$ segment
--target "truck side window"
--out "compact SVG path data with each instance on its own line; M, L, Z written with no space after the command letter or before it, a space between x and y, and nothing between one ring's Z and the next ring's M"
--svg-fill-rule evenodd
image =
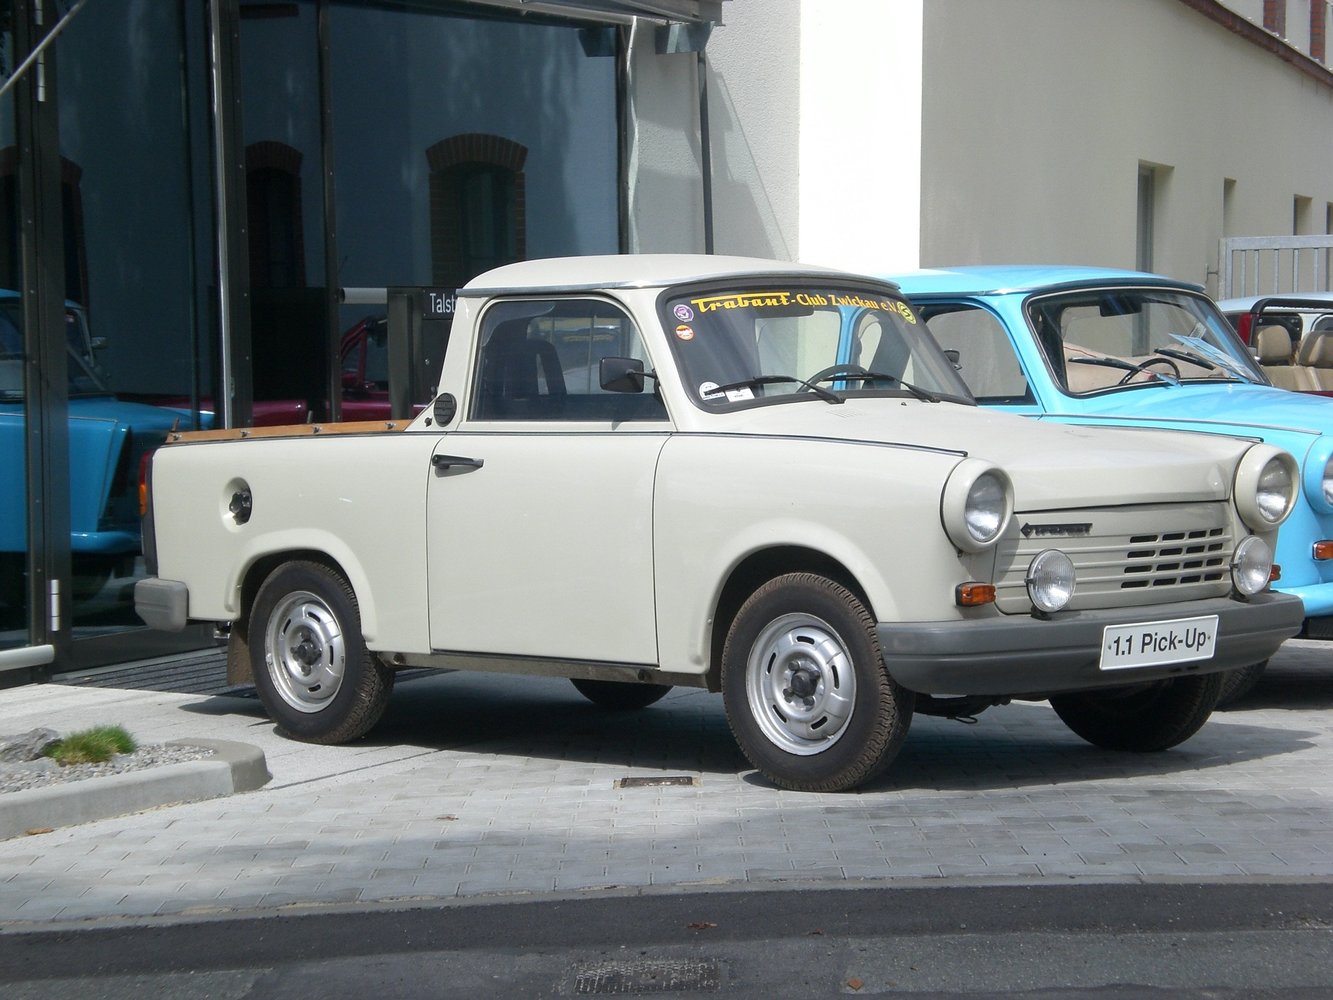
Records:
M481 344L472 412L473 419L490 420L623 422L667 419L666 409L649 379L643 393L614 393L603 390L599 383L600 360L606 357L628 357L643 360L647 369L652 367L633 321L617 306L604 300L579 298L548 300L513 300L494 304L482 319Z

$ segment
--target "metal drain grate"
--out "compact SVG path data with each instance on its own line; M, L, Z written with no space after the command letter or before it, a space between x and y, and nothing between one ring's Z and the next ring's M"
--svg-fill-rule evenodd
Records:
M699 782L697 776L681 775L674 776L649 776L627 777L619 779L614 783L614 787L621 788L656 787L661 786L696 786Z
M582 963L575 969L573 991L574 995L627 995L661 993L690 993L715 992L720 989L721 969L718 960L668 960L636 959L632 960Z

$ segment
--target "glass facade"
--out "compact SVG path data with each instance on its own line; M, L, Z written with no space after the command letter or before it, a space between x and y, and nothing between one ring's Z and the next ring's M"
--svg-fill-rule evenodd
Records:
M133 583L142 576L137 496L143 462L171 429L388 415L387 354L395 289L453 289L486 268L525 257L616 252L620 245L619 50L615 28L583 21L520 17L488 5L226 0L114 0L80 5L62 0L0 0L0 84L37 43L48 41L32 71L42 98L24 103L22 83L0 98L0 630L0 648L54 642L57 670L154 655L166 640L145 630L132 609ZM27 359L40 358L42 398L27 398L24 370ZM42 436L29 432L39 408L44 423ZM38 509L41 531L25 530ZM29 590L44 596L36 615ZM20 234L19 218L39 220Z
M18 289L19 242L15 102L12 88L0 101L0 218L6 223L0 233L0 650L28 644L27 549L27 466L24 449L27 435L27 408L23 380L26 351ZM12 0L0 0L0 83L9 80L15 68L14 7Z

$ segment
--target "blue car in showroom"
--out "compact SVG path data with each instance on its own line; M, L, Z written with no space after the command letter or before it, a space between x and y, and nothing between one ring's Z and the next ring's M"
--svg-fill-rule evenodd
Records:
M1143 272L1072 266L970 266L886 275L899 284L982 405L1039 419L1073 423L1198 431L1259 439L1290 452L1300 465L1302 482L1294 510L1279 532L1276 555L1281 575L1273 589L1302 597L1306 615L1301 638L1333 639L1333 399L1276 388L1201 286ZM1175 556L1181 575L1208 572L1207 539L1182 536ZM1235 702L1256 684L1265 663L1234 673L1224 691L1223 704Z
M167 433L187 420L179 411L116 399L106 387L97 368L85 315L78 305L66 303L72 588L76 601L94 596L117 569L124 569L140 554L141 540L138 500L138 475L145 457L163 443ZM22 603L27 530L24 475L26 425L20 303L17 293L0 289L0 606L17 607Z

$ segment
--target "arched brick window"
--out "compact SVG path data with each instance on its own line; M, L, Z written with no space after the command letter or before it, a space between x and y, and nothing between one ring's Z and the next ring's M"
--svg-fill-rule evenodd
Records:
M477 274L498 265L524 259L526 252L525 223L525 179L523 168L527 153L526 147L498 136L472 133L454 136L436 143L426 151L430 172L430 201L432 281L444 287L458 287Z
M301 181L302 153L287 144L264 140L246 147L246 183L251 285L256 288L301 288L306 286Z

